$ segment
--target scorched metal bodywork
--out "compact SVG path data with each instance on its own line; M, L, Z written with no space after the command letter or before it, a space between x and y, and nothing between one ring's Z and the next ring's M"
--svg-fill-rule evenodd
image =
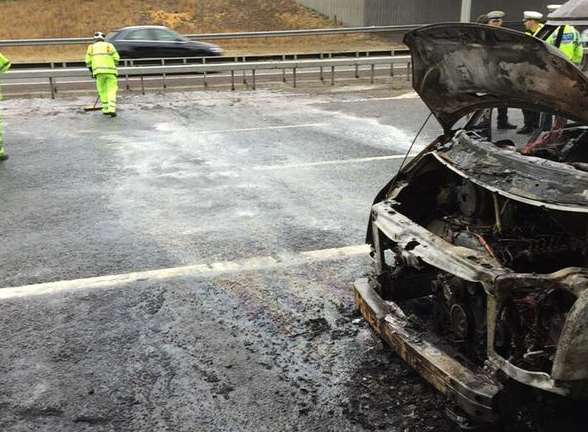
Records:
M413 54L415 88L442 125L445 133L405 166L377 196L370 213L367 240L372 249L373 269L368 280L357 281L355 291L358 307L377 333L411 365L470 416L482 421L495 421L500 412L508 379L538 391L579 399L588 399L588 169L588 82L577 68L539 40L512 31L471 24L447 24L427 27L410 33L405 39ZM566 117L540 136L539 144L527 145L524 153L510 140L494 141L477 130L472 120L462 129L452 129L459 119L478 110L503 106L522 108Z

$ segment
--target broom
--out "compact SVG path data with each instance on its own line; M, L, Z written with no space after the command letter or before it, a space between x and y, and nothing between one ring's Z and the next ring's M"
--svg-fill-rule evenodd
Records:
M97 106L100 98L100 96L98 96L93 106L91 107L88 106L83 108L84 112L97 111L102 110L100 109L102 108Z

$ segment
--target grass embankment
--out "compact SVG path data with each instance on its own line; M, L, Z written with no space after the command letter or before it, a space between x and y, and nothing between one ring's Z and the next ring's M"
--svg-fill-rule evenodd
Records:
M106 32L123 26L155 24L168 26L183 34L203 33L281 30L334 27L334 22L298 4L293 0L79 0L0 0L0 39L14 39L76 37L90 36L96 31ZM219 43L226 51L227 55L258 53L334 51L389 47L391 43L372 36L356 35L342 35L338 36L256 39L225 41ZM77 46L6 48L2 51L14 61L53 60L69 60L82 58L86 47Z

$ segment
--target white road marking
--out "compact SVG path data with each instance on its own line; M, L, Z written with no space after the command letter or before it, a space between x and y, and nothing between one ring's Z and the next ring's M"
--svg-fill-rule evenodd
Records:
M308 251L300 253L301 256L307 258L318 261L326 261L341 258L363 255L368 254L370 249L368 245L358 245L354 246L350 246L341 248L324 249L322 250Z
M410 92L398 96L390 97L382 97L366 98L336 102L339 103L352 103L365 102L382 101L401 100L414 99L418 99L421 97L415 92Z
M360 103L380 101L406 100L419 99L420 97L416 92L412 91L397 96L385 97L375 97L361 98L346 100L330 100L314 102L313 101L312 105L328 104L343 104Z
M406 156L402 154L400 155L394 155L375 157L340 160L334 160L326 161L291 164L260 166L251 167L252 170L257 170L261 171L268 170L291 169L296 168L302 168L322 166L346 164L351 164L378 161L389 160L402 159ZM415 157L419 153L412 153L407 156L410 157Z
M213 134L228 133L247 132L251 131L274 130L287 129L304 128L323 127L329 125L326 123L312 123L310 124L290 125L276 126L272 126L252 128L231 129L217 130L200 130L194 131L194 133L201 134Z
M368 245L357 245L345 247L310 251L273 257L269 256L252 258L228 262L220 262L209 264L203 264L163 269L104 276L73 280L52 282L0 289L0 300L4 300L35 296L50 295L94 289L105 289L120 288L131 283L145 281L160 281L175 278L193 276L208 277L219 274L234 273L259 270L265 270L309 263L327 261L366 255L370 252Z
M389 99L393 100L412 99L419 99L420 97L416 92L412 91Z

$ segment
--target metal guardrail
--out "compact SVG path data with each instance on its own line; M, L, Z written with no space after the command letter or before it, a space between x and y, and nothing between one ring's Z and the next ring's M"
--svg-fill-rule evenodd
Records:
M393 26L348 27L337 28L277 31L257 32L221 33L187 34L186 37L192 40L216 40L239 39L262 38L288 37L317 36L343 34L376 33L390 32L403 33L420 27L423 25L397 25ZM0 47L44 46L57 45L79 45L91 43L93 38L53 38L51 39L31 39L9 40L0 40Z
M390 67L392 76L394 72L394 65L404 64L409 72L411 68L411 56L403 56L362 57L358 58L295 60L264 62L242 62L211 64L197 64L154 66L122 67L118 68L119 78L128 80L132 77L141 77L142 92L145 92L143 77L161 76L165 88L166 77L174 75L203 74L203 84L207 87L207 73L231 73L231 89L235 90L235 72L251 72L252 89L256 89L256 72L262 70L281 70L284 78L286 70L292 70L292 76L293 86L296 87L297 71L301 69L318 69L320 73L320 79L324 82L324 68L330 69L330 75L331 85L334 85L336 68L345 67L355 67L356 77L359 77L358 71L361 66L370 66L370 82L374 82L376 66L386 65ZM8 81L34 79L41 80L47 80L53 99L56 95L56 79L88 77L89 73L87 68L66 68L64 69L12 70L3 75L3 79ZM26 81L18 85L27 85ZM410 72L407 76L410 80Z
M409 55L410 51L406 48L390 49L359 50L349 51L340 51L293 53L246 54L231 56L189 57L149 58L127 59L121 59L121 66L138 66L192 64L213 63L230 63L258 61L278 61L312 59L321 59L384 56ZM44 62L12 63L12 70L17 70L47 68L80 68L85 67L85 61L54 61Z

